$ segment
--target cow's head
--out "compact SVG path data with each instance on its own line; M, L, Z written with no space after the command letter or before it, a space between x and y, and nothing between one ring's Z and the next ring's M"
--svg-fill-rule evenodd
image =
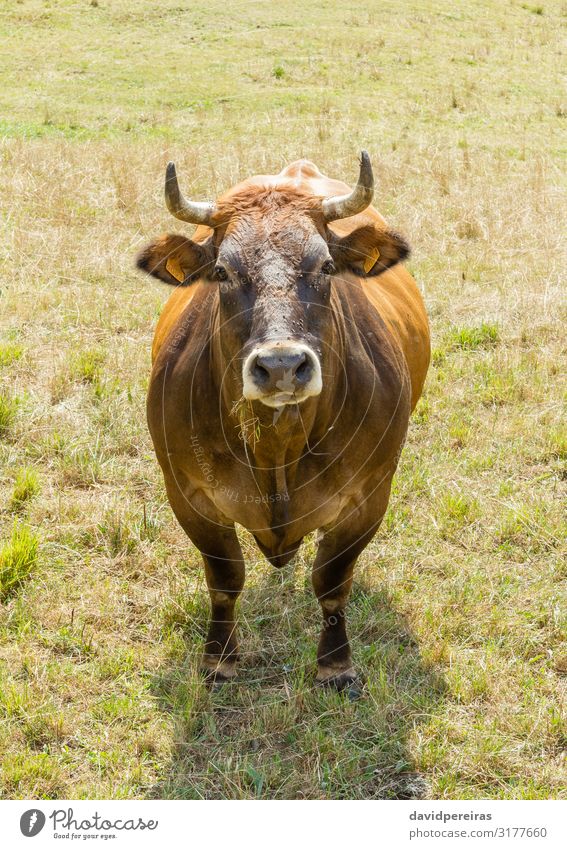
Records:
M183 286L203 279L219 286L220 344L227 364L238 364L243 398L273 407L299 403L321 392L323 385L322 363L332 344L331 290L333 278L348 271L359 276L375 276L406 257L409 249L404 239L370 218L341 238L331 231L327 223L357 215L370 205L373 195L373 174L368 154L363 150L358 183L350 193L325 199L294 186L292 181L263 186L249 181L214 204L188 201L181 195L173 162L167 166L165 193L168 209L177 219L211 228L198 231L203 236L194 240L170 234L150 244L138 257L138 267L168 283Z

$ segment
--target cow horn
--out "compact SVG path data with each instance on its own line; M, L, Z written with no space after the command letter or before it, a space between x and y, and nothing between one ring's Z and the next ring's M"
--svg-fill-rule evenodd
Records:
M175 164L169 161L166 168L165 191L165 197L167 208L174 217L187 222L195 224L210 224L216 208L214 203L206 202L202 202L190 201L184 198L180 191L177 178Z
M368 152L363 150L361 154L359 179L351 193L322 200L322 209L325 221L329 222L349 217L361 212L371 204L374 192L374 180L372 168Z

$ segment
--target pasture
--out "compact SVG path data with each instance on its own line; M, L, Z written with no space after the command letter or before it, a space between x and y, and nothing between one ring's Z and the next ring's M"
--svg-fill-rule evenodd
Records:
M1 257L0 312L0 790L1 798L565 798L567 791L564 678L567 673L564 498L566 443L564 423L565 307L560 244L565 218L565 126L567 107L559 79L567 6L554 0L537 5L516 0L410 0L406 2L220 2L216 0L4 0L0 69ZM348 613L354 660L366 683L359 702L312 687L320 612L309 581L315 541L306 541L294 565L276 572L243 531L248 580L239 606L242 661L238 680L208 691L197 672L209 607L201 561L171 514L144 420L152 330L170 289L134 271L138 247L162 231L184 232L162 202L165 162L175 158L184 191L202 200L253 173L273 173L297 157L311 158L326 173L353 183L361 147L371 153L377 180L376 206L414 248L408 266L423 289L433 330L433 359L423 398L414 414L385 523L360 560Z

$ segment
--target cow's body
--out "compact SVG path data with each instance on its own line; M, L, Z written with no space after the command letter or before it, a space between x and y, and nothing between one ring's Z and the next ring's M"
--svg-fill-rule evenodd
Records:
M325 617L320 644L318 680L343 686L353 679L343 611L351 587L353 563L374 534L386 510L392 478L406 434L410 413L420 396L429 362L429 331L423 302L414 280L400 263L377 276L365 277L347 270L332 276L324 314L325 334L320 350L322 389L319 395L275 409L255 401L234 410L242 357L227 358L220 338L230 332L232 319L222 321L218 287L205 279L175 290L161 314L153 345L153 366L148 398L148 421L155 449L164 474L168 496L178 520L204 556L213 606L213 617L204 663L220 677L233 675L236 654L233 607L244 580L243 562L234 527L236 522L253 533L261 550L276 567L288 563L306 534L317 529L321 535L312 580ZM299 161L276 176L258 176L234 188L220 200L230 206L231 198L269 186L327 198L349 191L345 184L324 177L311 163ZM370 206L363 213L329 224L331 232L342 238L363 225L386 226L377 212ZM193 237L197 243L208 239L212 230L201 225ZM252 420L244 434L238 415Z

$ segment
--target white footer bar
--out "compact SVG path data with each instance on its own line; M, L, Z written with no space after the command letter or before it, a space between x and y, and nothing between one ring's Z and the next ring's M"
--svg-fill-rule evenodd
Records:
M567 802L559 801L237 801L131 801L127 800L71 801L0 801L0 843L8 849L19 847L86 845L126 847L161 846L236 849L324 849L339 846L361 846L365 849L393 849L409 847L523 847L534 849L564 849L567 845Z

